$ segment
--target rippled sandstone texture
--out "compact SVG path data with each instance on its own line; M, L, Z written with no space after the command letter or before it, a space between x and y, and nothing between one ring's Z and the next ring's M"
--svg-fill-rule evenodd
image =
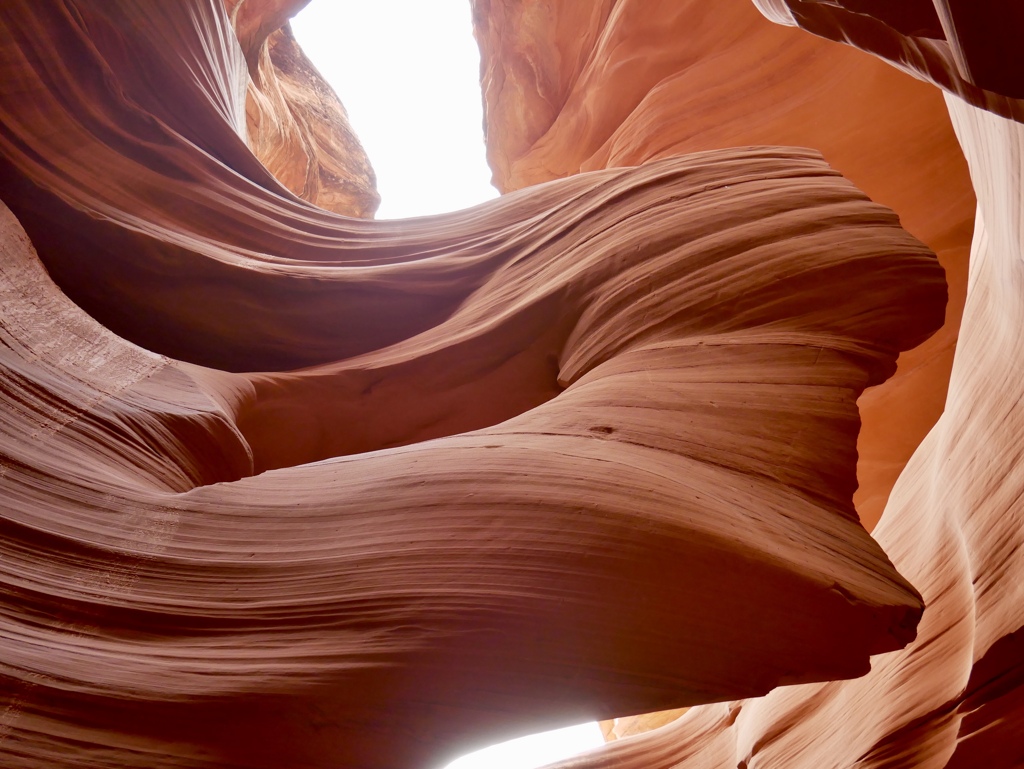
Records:
M483 13L477 16L484 49L491 153L496 179L507 189L584 170L716 146L744 137L784 136L814 146L869 193L893 206L906 226L944 256L954 304L941 337L959 337L947 398L941 354L920 370L923 348L901 359L900 374L860 400L864 415L858 508L868 523L876 514L869 500L885 500L895 472L883 479L867 467L896 440L908 452L927 433L896 485L875 535L903 573L921 590L927 606L917 640L904 650L875 657L870 675L857 680L779 689L764 698L696 708L664 728L620 742L572 767L743 767L1016 767L1024 765L1024 705L1021 525L1024 482L1020 469L1022 373L1020 369L1024 134L1020 122L1019 4L938 2L760 2L766 17L855 45L951 92L943 105L929 90L855 51L827 45L798 30L756 27L744 4L661 3L584 4L568 1L544 5L547 18L591 25L577 35L539 43L531 15ZM960 155L966 155L978 201L969 279L961 255L967 233ZM657 722L620 718L612 734L626 734ZM951 115L959 145L954 144L941 108ZM967 293L963 323L954 306Z
M871 389L858 401L864 423L859 440L858 487L854 497L859 517L870 530L877 522L900 472L942 412L967 286L967 266L976 205L967 169L939 92L860 52L826 42L804 32L767 23L748 0L706 3L695 0L626 0L597 3L567 0L552 3L476 1L476 27L482 50L489 157L497 186L507 190L595 169L635 164L700 150L764 142L814 147L874 199L894 207L905 227L935 250L945 269L951 293L944 326L930 341L901 357L898 373L883 387ZM661 715L618 724L619 734L662 724Z
M860 517L869 529L876 523L900 471L942 411L967 284L967 268L975 206L969 175L939 92L858 51L769 23L748 0L708 3L701 0L559 0L555 2L476 0L476 27L481 46L489 160L499 189L509 190L596 169L637 164L696 151L764 143L812 147L875 200L894 208L906 228L937 252L951 290L945 327L922 347L902 357L895 379L860 399L864 427L860 438L859 487L855 499Z
M780 684L843 679L867 673L869 655L897 650L915 638L921 598L859 524L853 507L859 394L894 373L896 356L941 326L946 284L933 253L811 150L761 146L698 153L553 181L463 212L402 222L358 221L318 208L289 189L319 200L323 186L287 184L284 155L245 141L247 72L255 83L285 5L260 3L227 9L214 0L81 2L28 0L0 5L0 294L0 581L0 752L7 767L401 767L434 765L477 744L559 722L761 695ZM304 114L286 87L268 115Z

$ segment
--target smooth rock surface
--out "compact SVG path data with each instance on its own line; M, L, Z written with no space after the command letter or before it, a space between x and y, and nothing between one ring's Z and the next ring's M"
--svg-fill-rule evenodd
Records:
M904 650L874 657L870 674L856 680L780 688L764 698L692 708L671 724L631 739L616 741L605 750L563 766L659 769L731 769L735 767L894 767L1010 769L1024 764L1024 685L1022 644L1024 567L1022 544L1024 477L1019 457L1024 418L1021 389L1024 316L1021 293L1024 265L1024 126L949 97L949 106L978 190L979 208L972 258L971 284L945 413L908 465L874 534L898 567L920 589L927 605L917 639Z
M761 146L705 152L550 182L459 213L399 222L359 221L326 211L290 192L243 141L248 35L234 36L227 10L215 1L89 3L24 1L0 5L0 222L0 582L0 753L9 767L429 767L479 745L551 724L761 695L778 685L851 678L868 672L869 656L898 649L915 639L921 599L859 523L853 505L859 394L894 373L897 354L918 344L942 324L946 293L942 269L931 251L811 150Z
M690 152L763 143L813 147L869 196L897 211L904 227L935 250L946 272L950 296L945 327L923 346L901 357L898 373L884 387L868 391L860 402L864 424L859 443L857 509L868 530L877 523L896 478L942 411L965 294L975 203L967 169L939 92L864 53L767 22L749 0L621 0L615 3L586 0L476 0L476 29L481 45L489 159L498 189L510 190L595 169L634 165Z
M872 673L858 680L778 689L765 698L693 708L675 722L570 764L574 767L780 768L823 767L1018 767L1024 764L1024 690L1021 534L1024 487L1019 458L1022 429L1022 313L1020 289L1024 262L1024 126L1002 115L1020 115L1020 103L1008 98L1017 92L985 95L955 81L946 100L978 197L968 294L944 413L906 467L875 534L899 569L921 588L927 606L917 639L905 649L872 659ZM865 16L846 29L836 8L850 3L786 3L807 15L792 15L801 22L834 13L834 34L877 53L908 19ZM977 14L977 19L958 18L978 30L991 23L993 4L961 4L958 12ZM997 58L1015 9L1002 5L1004 29L991 40L989 63ZM895 5L859 3L885 13L896 13ZM948 85L931 71L908 68L918 75ZM874 25L886 27L881 37L861 36ZM1021 71L1012 67L1001 73L1005 84ZM775 20L793 23L777 3Z

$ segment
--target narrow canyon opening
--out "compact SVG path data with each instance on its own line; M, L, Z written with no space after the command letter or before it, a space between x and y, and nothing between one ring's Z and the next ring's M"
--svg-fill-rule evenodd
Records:
M406 0L383 3L365 3L323 0L311 3L291 21L293 32L303 50L338 94L373 165L382 202L376 218L389 219L426 215L461 209L497 196L485 158L478 47L473 37L470 0L444 0L428 3Z

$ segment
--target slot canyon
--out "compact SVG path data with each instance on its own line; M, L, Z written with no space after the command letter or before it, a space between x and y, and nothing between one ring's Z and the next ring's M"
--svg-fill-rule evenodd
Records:
M0 763L7 769L436 769L472 749L553 726L601 719L607 744L557 765L566 769L1008 769L1024 766L1024 341L1024 4L976 0L468 0L479 47L488 162L501 197L454 213L378 222L374 172L340 100L299 47L288 23L310 0L3 0L0 18Z

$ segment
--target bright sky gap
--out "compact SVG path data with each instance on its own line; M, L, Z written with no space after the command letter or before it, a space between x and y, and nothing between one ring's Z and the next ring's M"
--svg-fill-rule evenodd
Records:
M375 170L382 202L376 218L384 219L409 217L461 209L497 196L485 158L479 78L479 52L472 34L470 0L377 0L368 3L351 0L315 0L291 21L295 36L314 64L339 95Z

